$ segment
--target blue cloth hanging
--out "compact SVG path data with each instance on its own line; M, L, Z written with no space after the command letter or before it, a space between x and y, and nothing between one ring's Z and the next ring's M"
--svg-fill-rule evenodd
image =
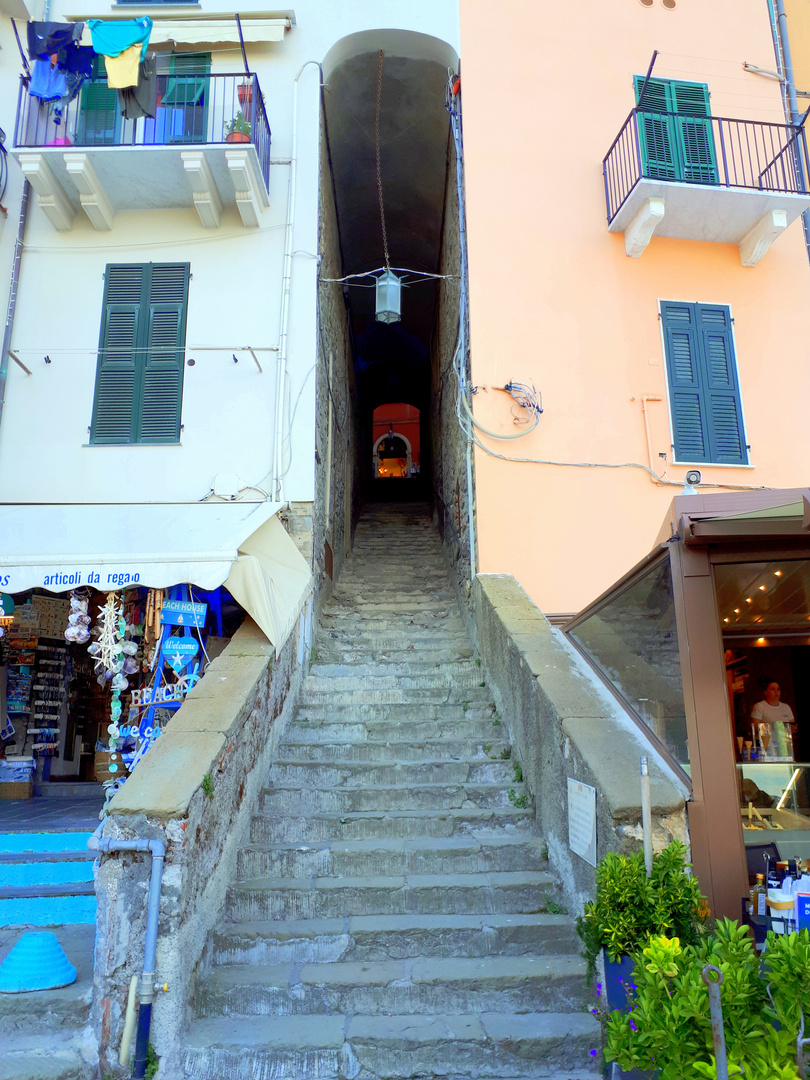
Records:
M29 88L30 96L39 98L44 102L59 100L68 95L66 73L57 67L52 67L50 59L39 59L34 61L31 82Z
M112 21L105 21L98 19L91 19L86 23L90 29L93 47L96 53L111 57L116 57L129 48L138 43L142 44L141 61L145 60L147 48L152 28L152 20L148 16L139 19Z

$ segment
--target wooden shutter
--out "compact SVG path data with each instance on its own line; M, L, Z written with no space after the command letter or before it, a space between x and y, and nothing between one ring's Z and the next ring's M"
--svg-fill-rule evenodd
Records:
M110 265L107 269L90 442L96 444L161 443L179 441L182 394L184 347L189 273L189 264L147 264L143 265Z
M711 461L727 464L747 464L747 452L743 433L742 416L737 367L735 360L729 308L722 306L696 305L697 323L700 335L705 376L706 406L709 422Z
M671 112L666 80L650 78L647 83L638 117L643 176L655 179L674 180L679 178L679 165L676 142L676 133L672 117L666 114ZM645 79L640 76L634 76L637 104Z
M97 54L93 58L91 79L82 86L79 104L77 142L80 145L116 145L120 133L121 119L117 91L108 87L106 80L106 68L103 56Z
M688 181L708 184L717 182L717 173L713 134L711 124L708 88L705 84L671 81L670 88L678 133L678 146L681 162L681 178Z
M738 381L730 328L729 308L686 303L664 302L661 306L670 397L675 459L686 463L747 464L747 455L743 433Z
M141 396L139 442L179 441L181 412L186 312L189 268L187 264L152 265L149 285L146 347Z
M140 365L138 348L141 326L141 301L145 268L139 265L125 266L111 265L107 267L91 430L91 442L102 444L128 443L136 439L134 406Z

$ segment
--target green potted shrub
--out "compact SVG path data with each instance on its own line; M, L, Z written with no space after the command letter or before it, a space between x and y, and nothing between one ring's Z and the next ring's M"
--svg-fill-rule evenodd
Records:
M225 141L231 143L242 143L250 141L251 127L250 121L245 116L241 109L232 120L225 124Z
M720 988L729 1077L750 1080L797 1080L797 1041L803 1017L810 1016L810 933L806 930L786 935L768 934L766 952L760 961L747 928L729 920L720 920L714 933L694 945L683 946L677 937L654 936L639 955L634 977L635 993L627 1011L611 1011L606 1017L605 1057L625 1070L642 1070L659 1075L660 1080L716 1080L708 989L700 977L706 963L719 967L725 978Z
M654 857L651 877L647 878L642 851L628 856L608 852L597 869L596 900L585 905L584 914L577 919L577 930L583 942L583 955L588 962L588 979L594 979L599 951L604 949L606 996L609 1008L623 1008L627 1002L624 988L633 970L633 955L639 953L654 934L678 939L684 944L696 944L709 911L696 879L688 872L685 844L674 841Z

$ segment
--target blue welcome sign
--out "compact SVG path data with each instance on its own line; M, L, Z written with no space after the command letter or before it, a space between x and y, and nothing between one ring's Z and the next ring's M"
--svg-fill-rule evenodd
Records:
M172 668L177 673L189 665L200 649L197 639L189 638L167 637L164 642L161 650L163 658Z

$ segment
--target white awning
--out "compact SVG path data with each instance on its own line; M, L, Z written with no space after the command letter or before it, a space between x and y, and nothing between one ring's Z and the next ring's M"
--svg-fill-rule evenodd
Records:
M0 591L13 594L38 587L57 593L87 585L103 591L136 586L162 588L186 582L208 591L224 584L279 650L293 624L312 585L311 570L275 515L282 503L210 503L184 504L142 504L0 505Z
M234 18L220 19L208 18L168 19L155 18L148 45L153 46L168 44L239 44L239 31ZM279 42L283 40L285 32L290 24L288 19L254 18L241 19L243 40L247 43ZM85 27L81 40L81 45L93 45L89 28Z

